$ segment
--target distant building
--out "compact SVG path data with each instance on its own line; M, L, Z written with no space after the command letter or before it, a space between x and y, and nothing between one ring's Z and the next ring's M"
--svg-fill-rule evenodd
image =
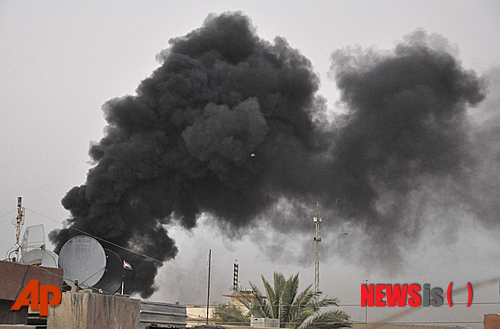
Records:
M221 295L225 297L230 297L230 304L239 307L243 314L247 315L249 311L245 306L239 299L244 298L249 301L253 304L257 303L257 297L253 291L251 290L241 290L241 291L230 293L232 294L226 295ZM264 296L259 296L262 298L267 298Z
M197 326L206 325L207 319L207 306L189 305L185 305L186 309L187 317L187 327L192 327ZM208 321L209 325L215 325L213 318L214 307L210 306L208 309Z
M205 325L207 321L207 306L191 305L185 305L186 309L187 317L187 327L192 327L196 326ZM238 298L245 298L250 300L255 299L256 301L256 296L253 291L249 290L244 290L242 291L234 292L230 294L221 296L230 297L230 305L234 305L241 309L243 314L247 314L249 311ZM214 306L210 306L208 309L208 321L209 325L215 325L215 321L213 320ZM261 296L262 298L266 298L265 296Z

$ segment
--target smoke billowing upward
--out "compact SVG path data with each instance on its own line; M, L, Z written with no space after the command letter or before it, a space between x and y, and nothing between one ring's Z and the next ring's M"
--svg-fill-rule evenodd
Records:
M69 191L61 202L71 213L68 225L162 261L174 258L177 250L164 225L177 220L186 228L194 227L199 216L206 213L229 229L238 230L275 211L276 204L283 199L300 208L317 199L325 209L335 208L344 219L361 222L370 228L367 232L383 232L383 239L409 234L404 222L404 201L421 177L459 177L475 163L469 152L470 145L467 107L482 101L481 83L474 73L464 69L445 47L433 47L424 32L418 32L400 45L390 54L343 50L333 54L334 74L347 112L331 123L324 120L326 109L323 99L317 95L319 81L310 61L281 38L276 38L272 43L259 38L247 17L238 13L209 16L202 27L184 36L170 40L170 47L159 55L162 65L138 86L136 95L113 99L103 106L108 124L105 137L88 152L97 165L89 171L86 183ZM109 246L133 264L137 276L124 286L146 298L154 292L154 278L161 263ZM68 227L51 233L50 237L59 250L67 239L80 233Z
M415 237L418 233L405 215L407 209L408 195L426 181L444 177L459 180L467 179L467 173L475 166L475 160L472 156L470 138L471 128L467 108L483 100L482 83L474 72L464 70L461 65L447 50L449 46L445 40L434 35L428 36L424 31L416 31L390 53L377 53L370 50L348 49L337 51L332 56L332 70L341 93L341 99L347 113L339 118L339 128L333 141L335 158L334 165L339 175L336 180L341 182L343 195L354 216L365 221L376 231L373 237L387 245L394 240L389 237L395 232Z

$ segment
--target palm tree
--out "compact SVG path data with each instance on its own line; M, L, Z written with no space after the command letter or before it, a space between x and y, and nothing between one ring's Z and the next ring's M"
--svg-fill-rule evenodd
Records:
M235 305L231 305L223 303L219 303L215 304L213 318L217 324L221 323L229 325L250 326L250 314L244 314L241 309Z
M321 292L316 292L312 290L312 285L310 285L303 291L299 293L298 290L299 282L298 273L287 280L282 273L274 272L274 287L261 275L267 297L266 299L256 286L250 282L254 294L250 297L241 296L237 299L248 309L249 313L252 317L265 318L275 318L280 320L280 326L283 328L318 329L350 327L349 317L345 312L338 310L329 310L320 314L320 309L332 306L338 306L338 299L331 297L327 297L320 299Z

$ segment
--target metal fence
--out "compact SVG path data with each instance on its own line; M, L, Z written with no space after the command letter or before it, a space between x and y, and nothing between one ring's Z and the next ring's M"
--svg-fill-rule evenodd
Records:
M186 311L186 307L181 305L158 302L147 301L141 300L140 321L140 329L145 329L156 324L157 327L174 328L186 328L186 322L187 316Z

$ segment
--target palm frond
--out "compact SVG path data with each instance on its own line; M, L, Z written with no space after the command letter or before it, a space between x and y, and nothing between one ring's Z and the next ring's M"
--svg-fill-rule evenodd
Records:
M308 306L312 303L313 303L315 298L319 296L317 292L316 294L312 289L312 285L309 285L307 288L297 295L295 299L293 304L298 307L301 308Z
M321 313L309 319L300 326L300 329L328 329L347 328L351 327L349 320L349 316L345 312L338 310Z
M238 325L243 325L247 326L250 325L250 319L248 315L244 315L240 308L234 305L224 304L225 303L215 304L214 312L213 316L216 323L222 323Z
M279 318L279 311L278 309L279 301L276 296L275 292L268 281L261 275L262 280L264 285L267 297L267 301L269 306L269 313L271 318Z
M293 303L297 294L299 283L298 274L294 277L290 277L285 283L281 297L280 304L280 316L281 322L287 323L290 322L290 315L293 314Z
M286 283L286 280L283 274L278 272L274 272L274 299L273 301L269 300L272 306L274 313L275 313L275 317L281 319L281 308L280 306L282 302L282 295L284 291Z
M318 309L325 307L332 306L338 306L338 299L334 297L327 296L322 299L315 302L315 306Z
M266 318L272 318L270 308L263 295L257 287L257 286L250 282L250 285L255 296L247 297L246 298L248 302L251 306L247 308L251 311L252 315Z

